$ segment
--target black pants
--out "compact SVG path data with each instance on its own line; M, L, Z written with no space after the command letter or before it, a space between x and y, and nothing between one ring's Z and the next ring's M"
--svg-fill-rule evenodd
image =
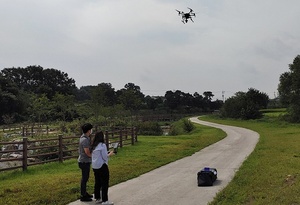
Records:
M86 190L87 184L89 177L90 171L90 167L91 163L84 163L80 162L78 163L80 170L81 168L82 173L81 184L80 189L81 187L81 196L85 196L87 192Z
M103 164L101 168L99 169L93 169L95 178L94 193L96 199L100 199L100 191L102 187L102 200L103 202L108 201L108 196L109 178L109 170L107 164Z

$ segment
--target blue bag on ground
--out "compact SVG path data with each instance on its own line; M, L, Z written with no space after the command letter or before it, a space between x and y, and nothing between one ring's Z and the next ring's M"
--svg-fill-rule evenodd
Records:
M212 186L214 181L217 179L217 170L216 168L212 168L206 167L204 168L200 171L197 173L198 186Z

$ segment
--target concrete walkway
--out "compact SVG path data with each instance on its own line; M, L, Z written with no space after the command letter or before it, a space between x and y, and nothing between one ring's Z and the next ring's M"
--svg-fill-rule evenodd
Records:
M242 163L253 150L259 138L259 134L253 131L247 129L201 121L195 117L190 119L192 122L222 129L227 133L227 137L220 141L201 150L193 155L168 164L135 178L116 185L109 188L109 200L114 202L117 205L175 205L179 204L190 205L204 205L213 200L217 192L224 188L232 179L235 173L239 168ZM205 167L215 167L218 171L218 178L212 187L197 187L197 172ZM68 204L72 205L95 204L95 201L91 202L80 202L79 200Z

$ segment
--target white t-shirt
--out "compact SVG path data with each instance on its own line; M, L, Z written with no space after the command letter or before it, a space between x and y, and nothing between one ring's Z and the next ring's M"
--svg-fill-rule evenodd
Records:
M92 167L93 169L97 169L101 168L104 163L108 164L108 154L106 144L102 143L99 143L96 147L92 152Z

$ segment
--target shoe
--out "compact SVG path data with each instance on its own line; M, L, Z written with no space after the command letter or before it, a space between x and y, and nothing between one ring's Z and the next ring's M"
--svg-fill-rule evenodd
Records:
M101 204L102 203L102 199L96 199L96 203L95 201L96 204Z
M103 204L101 205L114 205L114 203L113 202L106 201L101 203Z
M81 198L80 196L80 201L89 202L87 201L92 201L92 198L86 196L82 196Z
M93 198L93 195L92 195L88 193L87 192L85 196L91 198Z

